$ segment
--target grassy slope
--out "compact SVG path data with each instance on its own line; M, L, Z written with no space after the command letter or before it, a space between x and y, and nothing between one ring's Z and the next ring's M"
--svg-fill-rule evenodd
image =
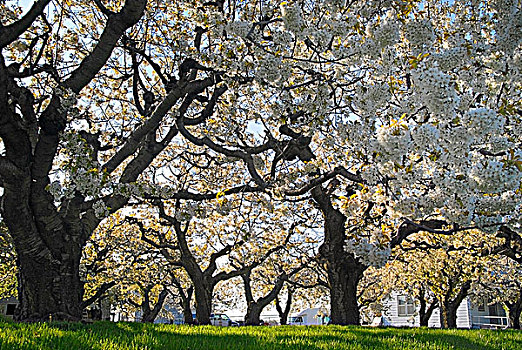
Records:
M245 327L223 328L204 326L199 327L100 322L91 325L75 324L26 324L0 323L0 349L50 349L54 350L87 349L109 350L114 349L189 349L193 350L266 349L365 349L503 349L522 349L522 332L517 331L407 329L377 329L358 327L294 327L290 326L276 327Z

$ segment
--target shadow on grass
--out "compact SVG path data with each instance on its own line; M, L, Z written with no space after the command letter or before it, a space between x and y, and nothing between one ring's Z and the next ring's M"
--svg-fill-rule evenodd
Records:
M186 326L99 322L94 324L68 323L36 324L0 324L0 349L19 349L23 350L36 349L46 350L79 349L121 350L126 349L182 349L199 350L242 349L249 350L278 349L285 350L308 349L314 350L349 349L471 349L477 350L514 349L522 349L522 333L505 331L476 331L462 330L454 331L426 329L398 329L390 328L374 329L370 328L329 326L325 327L297 327L293 326L271 327L243 327L223 328L208 326Z

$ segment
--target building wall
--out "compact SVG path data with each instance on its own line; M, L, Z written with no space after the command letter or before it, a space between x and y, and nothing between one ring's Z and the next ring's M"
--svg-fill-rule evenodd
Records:
M470 303L470 318L472 322L472 328L480 328L485 325L489 325L508 326L507 314L500 304L488 305L487 300L483 300L481 303L483 307L482 310L480 307L481 305ZM487 316L496 316L491 318Z
M392 292L389 298L383 301L383 315L392 327L420 327L420 318L418 315L419 309L419 305L415 304L415 313L411 316L399 316L398 307L398 295L405 295L404 293L396 292ZM470 303L468 299L465 299L460 305L457 311L457 328L471 328ZM437 307L434 311L428 322L428 327L439 328L441 327L440 316L440 311Z

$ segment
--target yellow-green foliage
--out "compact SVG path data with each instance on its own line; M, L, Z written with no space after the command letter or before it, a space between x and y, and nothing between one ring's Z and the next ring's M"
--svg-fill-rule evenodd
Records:
M316 350L351 349L472 349L476 350L483 349L520 349L522 345L522 332L518 331L463 330L413 329L397 329L387 328L381 329L358 327L324 326L241 327L223 328L208 326L187 326L100 322L89 325L69 323L33 324L0 323L0 349L35 349L44 350L97 349L101 350L146 349L175 349L208 350L250 349L254 350L273 349L312 349Z

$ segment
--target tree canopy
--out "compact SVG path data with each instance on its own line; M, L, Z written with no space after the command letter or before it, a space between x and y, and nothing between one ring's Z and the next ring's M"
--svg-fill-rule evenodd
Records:
M190 254L183 255L182 235L193 226L206 231L216 255L232 243L255 247L296 229L307 254L325 269L322 285L329 289L333 324L359 324L357 286L367 268L384 266L393 250L417 232L448 236L476 229L504 240L490 251L501 252L520 262L522 251L520 240L522 159L521 142L521 79L522 7L520 0L464 1L389 0L385 1L191 1L127 0L115 1L39 0L21 7L15 0L0 3L0 162L1 214L14 244L19 266L19 319L80 319L84 290L80 272L81 258L93 233L105 219L117 212L124 216L145 207L149 214L137 215L131 221L151 233L154 219L161 226L147 243L165 255L169 244L178 244L181 265L190 276ZM176 243L168 242L168 232L177 234ZM247 218L262 220L249 227ZM191 245L205 242L196 238Z

